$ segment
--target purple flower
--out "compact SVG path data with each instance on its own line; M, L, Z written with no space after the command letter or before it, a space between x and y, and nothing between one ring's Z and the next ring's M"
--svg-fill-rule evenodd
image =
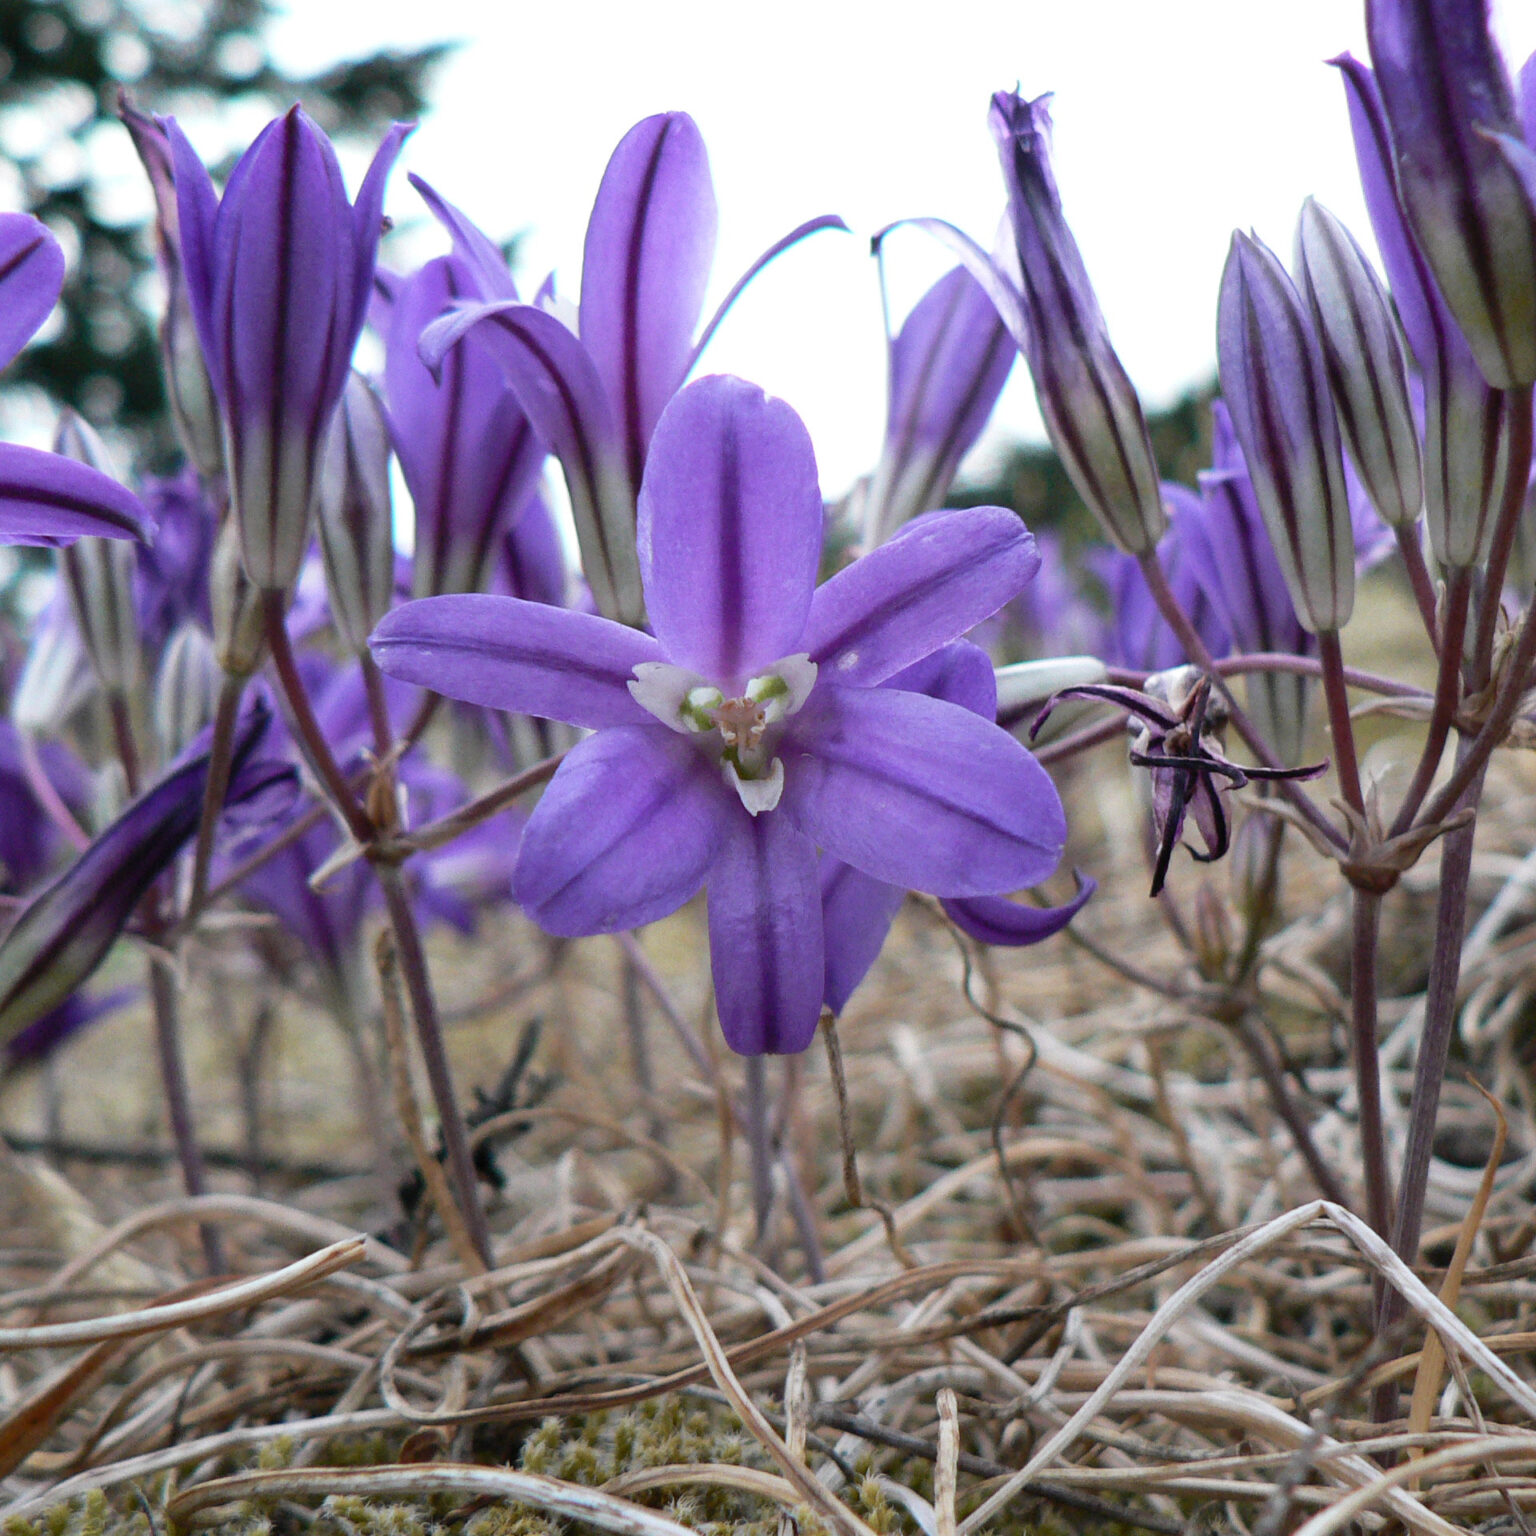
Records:
M1159 542L1166 524L1155 459L1139 398L1115 351L1077 244L1064 218L1051 163L1049 96L1028 102L1013 92L993 95L989 122L1001 157L1022 281L1018 296L1019 317L1010 325L1029 363L1049 435L1080 494L1118 547L1132 554L1145 553Z
M424 328L458 300L478 296L475 273L458 255L434 259L397 287L387 315L384 383L392 437L416 517L412 590L416 597L482 590L498 538L532 495L547 451L493 357L479 345L454 347L430 370L422 361L417 347Z
M876 959L906 894L905 888L883 882L825 853L819 867L825 947L824 1006L839 1015ZM1080 880L1078 895L1063 907L1041 908L1017 904L998 894L944 899L944 910L960 929L982 942L1011 948L1037 944L1067 925L1097 887L1093 880ZM945 700L989 721L996 716L997 685L990 658L974 644L959 640L898 673L883 686Z
M1473 352L1454 319L1399 200L1387 120L1372 71L1346 54L1333 61L1343 74L1358 165L1368 212L1403 329L1424 381L1423 466L1426 522L1434 555L1443 565L1473 566L1485 559L1495 511L1501 496L1501 450L1507 427L1505 393L1488 385Z
M940 279L915 305L889 349L889 390L884 447L863 508L865 547L875 548L912 517L941 506L961 459L983 430L1011 369L1017 350L986 294L965 269L957 267Z
M779 253L817 229L847 227L833 216L813 219L777 242L748 269L695 340L714 250L716 206L705 146L693 119L679 111L649 117L627 132L608 163L589 221L583 253L578 336L540 306L519 303L496 247L457 210L418 180L412 179L454 238L456 254L478 281L478 300L434 325L422 336L422 355L434 368L469 331L495 356L534 427L561 461L569 489L584 566L600 612L633 624L641 618L641 575L635 557L635 500L652 434L666 405L688 376L727 310L754 275Z
M295 579L309 540L310 517L326 434L343 390L372 287L385 181L409 127L397 124L388 132L365 178L355 207L349 204L336 155L324 133L297 106L265 128L235 167L220 201L201 162L173 118L165 123L173 152L182 258L189 300L222 419L230 489L248 575L262 590L285 590Z
M570 752L529 821L514 878L514 895L549 932L571 935L630 929L666 916L707 884L713 975L725 1039L742 1054L800 1051L813 1037L823 996L824 948L816 848L886 883L956 897L1032 886L1055 867L1065 835L1063 810L1047 775L1008 734L957 705L879 685L958 637L1016 593L1035 568L1032 542L1013 513L987 507L927 518L816 589L824 518L814 456L805 428L789 407L737 378L709 377L680 392L657 425L639 501L639 554L654 637L588 614L493 596L444 597L407 605L385 618L372 642L384 671L472 702L557 719L595 731Z
M144 510L133 494L97 469L60 455L12 444L0 444L0 543L58 546L87 535L120 539L144 537ZM0 370L8 365L46 319L61 292L65 263L57 241L37 219L21 213L0 213Z
M1508 388L1536 381L1536 186L1523 183L1519 160L1528 159L1512 84L1489 28L1488 0L1367 0L1366 15L1371 55L1390 136L1398 192L1409 224L1439 289L1490 386ZM1500 139L1513 145L1514 163Z

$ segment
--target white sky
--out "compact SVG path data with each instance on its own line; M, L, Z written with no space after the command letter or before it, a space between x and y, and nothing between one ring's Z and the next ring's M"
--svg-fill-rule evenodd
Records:
M272 34L280 63L306 72L362 50L456 39L465 44L438 73L434 111L407 145L401 166L425 176L497 238L524 230L522 278L554 268L567 295L576 294L585 221L608 154L630 125L651 112L681 107L697 119L709 148L722 219L709 311L755 254L804 218L839 212L856 234L820 234L770 268L741 301L704 360L708 370L739 372L790 401L810 423L829 496L872 466L882 430L884 359L870 232L901 216L942 215L989 243L1003 207L1000 173L985 121L990 92L1016 85L1028 95L1054 91L1056 165L1063 198L1121 356L1149 404L1161 404L1214 373L1214 297L1232 227L1251 227L1288 258L1299 203L1313 193L1369 242L1352 159L1341 83L1322 61L1346 49L1366 53L1358 0L896 0L563 0L535 5L473 0L293 0ZM887 247L897 315L950 263L926 236L909 230ZM988 444L1042 435L1022 364L995 414ZM1516 65L1536 46L1536 4L1509 0L1498 14L1508 55ZM421 206L398 172L388 208L402 224ZM441 242L424 228L410 249L422 259Z

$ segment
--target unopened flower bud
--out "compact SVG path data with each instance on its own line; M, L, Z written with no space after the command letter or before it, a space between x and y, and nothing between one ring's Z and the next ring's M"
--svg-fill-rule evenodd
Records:
M1409 224L1447 304L1489 384L1504 390L1536 381L1536 200L1500 140L1522 151L1520 117L1508 72L1490 32L1487 0L1368 0L1366 11L1371 56L1390 133L1397 185Z
M83 646L100 681L107 689L128 694L139 685L141 673L140 635L134 598L136 555L132 546L121 539L86 537L58 550L58 566ZM109 453L97 433L77 414L68 410L62 415L54 450L115 479Z
M215 654L222 669L233 677L249 677L260 667L266 649L262 594L246 574L241 555L240 536L233 518L227 519L216 540L210 574L210 596Z
M155 682L154 719L156 733L165 759L176 756L213 720L223 675L210 638L197 622L189 620L178 627L165 648Z
M1218 357L1222 390L1266 526L1301 625L1311 632L1339 631L1350 617L1354 602L1355 547L1343 471L1338 425L1329 393L1326 365L1305 304L1277 258L1258 241L1236 231L1223 274L1218 315Z
M1001 156L1019 262L1028 342L1026 354L1049 435L1076 488L1115 544L1128 553L1140 555L1155 549L1167 526L1158 472L1141 403L1113 347L1076 242L1064 218L1050 160L1049 97L1030 102L1013 93L999 92L993 97L989 122Z
M382 403L366 379L355 371L351 376L334 424L322 465L318 506L320 538L331 610L343 640L359 656L366 650L367 637L392 604L394 555L389 474L390 436Z
M1410 401L1401 333L1383 285L1349 230L1311 197L1304 203L1297 234L1297 267L1321 343L1342 435L1360 477L1383 520L1395 527L1411 527L1423 509L1423 478L1418 436Z
M1278 883L1278 859L1284 824L1275 816L1249 813L1239 824L1233 839L1230 868L1236 907L1249 929L1260 935L1268 929L1275 912Z

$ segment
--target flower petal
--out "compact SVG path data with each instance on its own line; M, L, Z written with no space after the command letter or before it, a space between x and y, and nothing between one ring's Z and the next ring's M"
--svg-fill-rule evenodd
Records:
M823 513L814 452L804 424L788 405L736 377L712 376L689 385L673 399L655 433L639 503L639 547L649 618L670 660L696 670L720 686L743 683L759 669L804 647L801 643L821 552Z
M878 880L837 859L823 855L819 867L825 948L823 1003L835 1014L840 1014L878 956L896 914L905 899L905 889Z
M144 508L133 493L102 472L57 454L12 444L0 444L0 542L50 545L71 542L82 535L143 539L146 535Z
M945 900L941 906L960 930L982 943L1007 947L1024 947L1040 942L1065 928L1097 889L1097 882L1078 873L1078 890L1073 899L1062 906L1039 908L1018 903L1001 896L984 896Z
M513 884L514 894L534 921L551 933L568 936L627 930L663 918L688 901L701 888L719 849L726 811L732 808L717 774L691 743L654 725L606 729L576 745L561 766L526 826Z
M812 1042L819 1019L823 992L823 929L816 854L812 844L787 817L770 813L755 817L742 815L729 817L707 887L712 972L721 1027L730 1048L742 1055L799 1053Z
M452 238L455 254L473 273L476 284L476 296L483 301L518 300L516 287L501 250L461 210L444 198L422 178L412 172L407 178Z
M47 318L59 296L65 271L64 257L56 239L40 221L25 213L0 213L0 368L7 366Z
M782 807L824 851L892 884L946 896L993 894L1038 884L1057 866L1065 839L1065 817L1053 783L1036 761L1007 732L954 704L892 689L845 688L822 684L790 724L779 752L786 765Z
M510 597L484 594L455 594L408 602L384 617L369 642L376 662L386 674L474 704L554 719L586 728L653 724L652 717L632 699L627 686L638 664L663 660L661 649L652 637L594 615Z
M1002 508L978 507L920 517L907 524L899 536L855 562L816 590L800 645L834 683L875 686L965 633L1017 595L1040 566L1033 539L1015 513Z
M624 135L607 165L587 228L581 274L580 333L618 415L631 480L640 483L647 448L660 415L685 378L714 252L717 213L706 149L698 129L687 113L671 112L648 117Z
M638 622L642 610L641 587L634 549L634 492L623 462L622 442L601 380L583 344L554 316L527 304L498 302L467 306L429 325L421 336L421 355L430 368L437 368L449 350L472 332L474 343L489 349L534 427L561 461L570 494L583 566L600 611L624 622Z
M412 592L418 597L482 589L489 560L502 534L533 489L546 451L496 361L485 347L472 343L451 348L433 371L422 362L417 345L424 329L454 303L475 291L475 276L461 258L452 255L431 261L400 286L392 306L386 340L385 380L393 440L416 513Z
M990 658L980 647L968 641L958 641L942 648L890 678L889 685L893 689L922 694L956 704L990 721L996 718L998 699L998 680Z
M989 298L965 269L956 267L937 282L914 307L889 349L890 388L885 442L863 514L867 544L877 546L910 518L942 506L960 461L986 425L1018 352Z

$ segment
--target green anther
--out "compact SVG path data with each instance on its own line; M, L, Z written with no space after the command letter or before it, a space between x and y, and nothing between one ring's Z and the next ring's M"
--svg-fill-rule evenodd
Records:
M689 691L683 702L679 712L682 719L692 731L703 733L714 729L715 721L713 713L725 700L719 689L708 686L698 686Z
M789 686L782 677L776 674L766 674L749 681L744 695L754 703L761 703L768 700L785 696L789 693Z

